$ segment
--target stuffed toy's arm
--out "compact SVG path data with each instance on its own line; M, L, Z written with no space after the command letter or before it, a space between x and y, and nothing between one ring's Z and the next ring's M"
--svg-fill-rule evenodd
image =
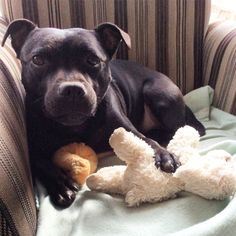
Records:
M198 149L200 138L200 136L197 130L190 126L186 125L186 126L179 128L176 132L172 139L169 143L167 147L167 150L171 153L175 155L177 159L181 162L182 165L188 162L188 160L192 159L193 156L199 156Z

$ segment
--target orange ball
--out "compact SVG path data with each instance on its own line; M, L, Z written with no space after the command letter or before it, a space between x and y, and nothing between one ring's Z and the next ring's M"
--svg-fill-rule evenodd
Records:
M85 183L87 176L96 171L98 161L97 156L93 149L83 143L72 143L62 147L56 151L53 158L53 162L59 167L68 172L69 174L75 182L81 185Z

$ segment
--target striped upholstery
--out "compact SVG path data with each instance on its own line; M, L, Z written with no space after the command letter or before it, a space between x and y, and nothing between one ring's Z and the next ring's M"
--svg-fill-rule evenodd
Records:
M29 167L27 145L24 112L24 92L20 80L20 68L19 63L15 58L15 54L11 48L8 41L4 48L0 47L0 105L1 109L0 116L0 195L0 236L11 235L34 235L36 228L36 210L31 178ZM6 28L2 20L0 20L0 38L2 38Z
M90 29L101 22L108 21L116 23L130 34L132 39L132 48L129 52L123 47L117 55L122 58L129 58L166 74L180 87L183 93L185 93L201 85L202 81L201 77L202 69L202 48L204 35L206 31L209 17L210 7L210 0L105 0L1 0L5 2L5 11L10 20L23 17L27 18L35 22L41 27L50 26L62 28L73 27L82 27Z
M203 75L205 84L208 84L215 89L214 105L221 109L236 115L236 54L236 26L235 22L217 22L210 25L208 29L205 41L204 48L204 55L203 62L204 66Z
M91 29L96 25L105 21L110 21L117 24L131 35L132 41L132 50L128 51L125 47L121 47L117 56L120 58L133 60L164 73L168 75L181 89L184 94L204 84L210 84L216 91L214 101L214 105L226 111L236 114L235 95L234 82L235 84L234 61L234 53L229 50L234 49L235 33L236 25L225 23L208 25L210 10L210 0L36 0L1 0L4 4L5 12L9 21L18 18L24 17L34 21L41 27L50 26L62 28L73 27L82 27ZM208 32L205 40L206 31Z

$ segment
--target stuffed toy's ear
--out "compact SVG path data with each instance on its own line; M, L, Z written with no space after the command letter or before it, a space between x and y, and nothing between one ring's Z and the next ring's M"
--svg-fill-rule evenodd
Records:
M118 48L121 41L123 40L128 47L129 48L131 48L131 40L129 35L114 24L110 23L104 23L99 25L95 28L95 32L97 32L100 41L103 47L111 59L113 55L114 55Z
M8 26L8 27L3 39L2 44L3 47L5 43L5 42L9 35L11 36L11 40L12 46L14 49L19 59L20 51L28 35L32 30L36 28L36 25L32 22L28 20L24 19L19 19L14 21Z

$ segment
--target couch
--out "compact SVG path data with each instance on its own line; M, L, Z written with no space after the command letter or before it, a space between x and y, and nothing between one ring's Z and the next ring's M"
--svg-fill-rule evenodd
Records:
M211 5L211 0L79 0L0 0L2 12L0 20L0 38L2 38L9 22L15 19L24 17L33 21L41 27L82 27L90 29L102 22L108 21L113 22L129 33L132 39L132 49L128 51L123 45L117 53L117 58L133 60L167 75L178 85L185 96L186 102L207 128L207 134L201 140L201 151L203 152L212 148L223 148L235 156L236 135L236 24L232 22L215 22L209 25L209 20ZM5 46L0 48L0 201L0 235L18 235L22 236L41 235L111 235L115 234L124 235L164 235L168 234L177 235L235 235L236 229L236 204L233 198L221 202L213 201L207 201L185 193L178 199L160 204L146 205L137 209L127 209L122 203L122 199L116 196L92 193L86 188L79 193L75 203L69 209L63 210L56 209L50 202L44 188L38 183L33 182L30 170L27 146L27 137L25 120L24 99L25 94L20 79L21 75L20 70L21 66L14 53L9 39ZM102 160L100 165L115 164L114 156Z

